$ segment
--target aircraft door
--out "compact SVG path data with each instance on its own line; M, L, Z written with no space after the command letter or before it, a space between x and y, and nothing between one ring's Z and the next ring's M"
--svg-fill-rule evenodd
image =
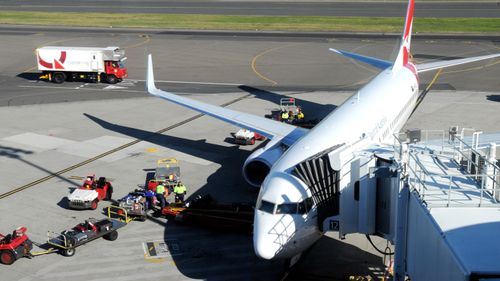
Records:
M395 233L397 203L399 190L399 171L394 164L393 160L385 155L381 156L377 155L376 158L377 167L372 171L376 178L376 215L375 222L376 234L388 240L393 240Z

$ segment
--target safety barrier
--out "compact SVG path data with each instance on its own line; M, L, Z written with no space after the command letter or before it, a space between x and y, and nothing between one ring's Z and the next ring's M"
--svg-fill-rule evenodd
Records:
M462 129L460 135L455 135L456 131L448 131L448 139L446 132L434 130L422 131L424 138L414 144L408 144L408 140L401 135L396 135L394 146L395 158L400 160L404 174L408 176L408 183L413 191L417 191L423 202L434 207L497 207L500 200L500 168L485 157L479 150L479 137L481 132L473 131L470 143L464 140L465 131L472 131L472 129ZM437 161L444 158L455 164L455 168L463 173L431 173L421 161L423 153Z

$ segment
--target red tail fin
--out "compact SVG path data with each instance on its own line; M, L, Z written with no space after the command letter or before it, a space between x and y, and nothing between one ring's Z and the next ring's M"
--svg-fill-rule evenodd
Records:
M409 55L411 42L412 28L414 13L414 6L415 0L409 0L406 17L405 24L401 40L401 43L397 58L393 66L393 72L398 70L409 62Z

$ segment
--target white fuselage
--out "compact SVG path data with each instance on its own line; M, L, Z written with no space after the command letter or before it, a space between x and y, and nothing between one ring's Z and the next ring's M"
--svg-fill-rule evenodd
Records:
M254 248L257 255L265 259L280 258L290 258L300 253L309 247L323 235L319 230L318 226L316 206L307 205L312 199L312 194L308 187L291 173L295 166L307 159L339 144L354 145L360 148L379 143L387 143L392 140L393 134L401 129L413 111L418 97L418 77L408 68L404 67L394 73L390 68L382 72L360 90L354 94L303 137L290 147L274 165L263 183L258 199L254 223ZM293 204L297 204L297 209L293 211Z

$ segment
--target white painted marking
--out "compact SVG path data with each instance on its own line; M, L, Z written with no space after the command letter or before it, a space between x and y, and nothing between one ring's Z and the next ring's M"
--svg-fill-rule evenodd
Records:
M132 141L133 139L110 136L104 136L92 139L81 142L74 143L60 147L56 150L59 152L71 155L73 155L85 158L91 158L115 148L123 145ZM129 154L125 151L119 151L112 154L113 158L111 159L105 157L100 159L106 162L113 162L122 159L126 158Z
M2 139L4 140L16 143L27 145L34 147L45 149L56 149L56 148L77 143L77 142L66 139L49 136L29 132L4 138Z
M117 86L113 85L110 85L102 89L104 90L108 90L121 89L126 89L126 87Z
M129 81L125 82L123 82L119 83L120 86L129 87L135 86L135 82Z
M234 86L240 86L244 84L239 83L229 83L209 82L189 81L185 81L165 80L155 80L155 83L168 83L187 84L191 84L210 85L215 85ZM141 82L145 82L145 80L137 79L132 79L130 80L125 80L128 81Z

